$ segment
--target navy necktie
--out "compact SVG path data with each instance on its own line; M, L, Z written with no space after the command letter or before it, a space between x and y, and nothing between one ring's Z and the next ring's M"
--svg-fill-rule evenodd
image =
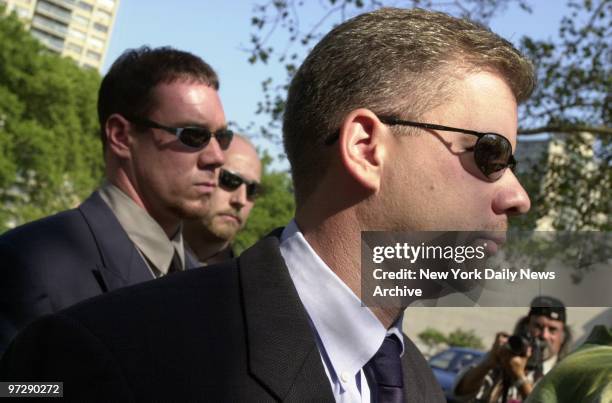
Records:
M404 403L403 378L403 374L400 356L402 348L400 340L394 335L388 335L378 351L363 368L370 387L371 400L375 403Z

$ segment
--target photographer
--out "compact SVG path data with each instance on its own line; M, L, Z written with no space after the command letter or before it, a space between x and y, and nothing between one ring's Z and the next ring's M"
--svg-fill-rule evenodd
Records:
M562 302L552 297L541 296L533 299L528 315L517 323L513 336L503 332L497 333L492 348L479 364L466 369L458 375L454 389L454 395L460 401L471 401L479 403L492 402L520 402L530 394L536 382L545 374L553 368L566 353L572 339L566 324L566 311Z

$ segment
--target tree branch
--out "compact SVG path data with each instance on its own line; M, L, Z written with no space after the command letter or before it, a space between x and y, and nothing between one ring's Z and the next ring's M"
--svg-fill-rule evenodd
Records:
M528 129L523 129L519 128L518 133L520 135L533 135L547 133L572 133L587 132L595 134L612 135L612 128L607 127L603 126L563 126L553 125L551 126L544 126Z

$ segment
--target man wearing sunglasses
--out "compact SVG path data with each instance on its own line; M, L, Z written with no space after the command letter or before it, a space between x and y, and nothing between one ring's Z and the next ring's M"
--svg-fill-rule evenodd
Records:
M99 91L98 108L106 175L104 184L77 208L16 228L0 237L0 257L3 269L0 291L0 355L16 331L37 317L53 312L95 295L197 266L197 261L184 251L181 229L181 220L201 216L207 211L210 198L217 185L216 173L224 161L223 150L228 149L233 133L227 130L224 113L217 91L219 86L217 75L209 65L195 55L170 48L143 48L127 51L117 59L103 80Z
M510 216L527 212L530 200L511 170L517 130L517 104L528 97L534 85L533 67L511 44L479 25L434 11L387 8L355 17L334 28L316 45L294 76L289 88L283 127L284 144L291 167L296 199L295 219L231 261L199 271L190 271L110 296L65 312L68 319L57 316L22 336L23 345L9 353L3 364L25 379L29 369L19 360L27 353L41 355L51 352L63 362L46 369L44 377L64 380L64 387L103 373L107 400L120 395L138 400L171 400L179 392L184 400L236 401L443 402L445 397L426 362L413 343L402 334L403 309L399 307L364 307L361 296L361 232L368 230L399 231L456 230L505 231ZM67 357L75 343L89 351L105 351L105 360L95 354L86 360ZM27 341L38 331L47 330L45 345ZM121 305L129 307L116 320L109 320ZM188 307L195 313L188 319L176 315ZM73 393L84 396L91 391L74 386ZM51 331L54 326L62 327L71 337ZM158 345L172 346L157 352Z
M245 226L250 213L253 207L260 188L261 172L261 164L255 148L245 137L235 134L232 142L225 154L225 163L219 171L218 186L211 195L209 206L203 217L185 222L183 232L186 241L202 265L209 265L233 258L234 254L231 244L239 231Z

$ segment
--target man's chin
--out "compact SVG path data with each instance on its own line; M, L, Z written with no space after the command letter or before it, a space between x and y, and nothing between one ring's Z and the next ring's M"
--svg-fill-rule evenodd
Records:
M174 210L178 216L185 220L197 220L201 219L207 215L210 208L210 204L208 199L204 200L200 199L196 201L185 202L181 204L174 206Z
M226 241L230 241L233 240L237 233L240 229L239 225L235 225L231 223L220 223L213 221L213 222L208 229L215 236L219 239Z
M542 352L542 360L545 361L551 359L555 355L550 348L546 347L545 347Z

